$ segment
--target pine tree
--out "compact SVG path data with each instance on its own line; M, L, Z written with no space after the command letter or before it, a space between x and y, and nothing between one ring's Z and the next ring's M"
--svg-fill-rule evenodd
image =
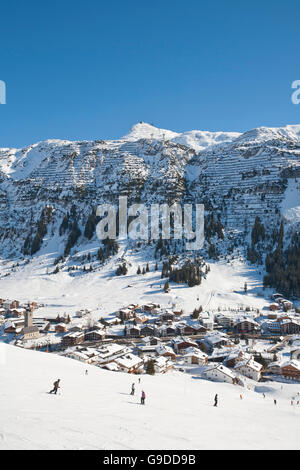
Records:
M154 359L153 361L152 359L148 361L146 365L146 373L150 375L155 375L155 364Z

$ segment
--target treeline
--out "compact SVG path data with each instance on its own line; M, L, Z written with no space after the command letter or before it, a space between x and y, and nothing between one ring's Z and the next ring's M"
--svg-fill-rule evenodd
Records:
M200 264L194 261L189 260L180 267L176 267L174 268L170 262L164 262L163 264L161 278L169 277L170 281L177 283L184 283L191 287L201 284L202 276L202 272Z
M41 247L44 238L47 233L47 227L48 223L52 220L53 214L53 206L48 206L43 209L39 220L38 220L36 233L34 235L31 230L31 232L26 238L23 247L23 251L24 255L32 255L36 253Z
M300 234L295 232L290 243L284 251L283 245L284 229L281 223L277 247L273 252L267 254L265 261L266 274L263 281L265 287L273 287L285 296L298 297L300 296Z

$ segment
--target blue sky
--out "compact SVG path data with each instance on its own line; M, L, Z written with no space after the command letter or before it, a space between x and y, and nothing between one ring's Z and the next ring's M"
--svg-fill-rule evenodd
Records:
M141 120L162 127L178 131L195 129L243 131L260 125L273 126L300 123L300 107L291 103L291 83L300 77L300 1L226 1L202 2L198 0L104 1L99 0L71 1L12 1L1 3L0 54L0 80L5 80L7 87L7 105L0 105L0 147L18 147L49 138L76 139L117 138L127 133L133 124Z

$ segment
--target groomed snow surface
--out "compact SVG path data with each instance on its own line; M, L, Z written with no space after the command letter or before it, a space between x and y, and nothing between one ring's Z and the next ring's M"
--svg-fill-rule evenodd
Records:
M0 449L96 449L101 450L134 449L299 449L300 405L291 406L290 399L300 389L300 385L283 385L283 391L280 383L267 383L256 385L257 391L228 384L210 382L177 371L155 376L142 375L140 386L136 375L110 372L53 354L20 349L13 346L1 345L0 376ZM57 378L61 378L61 395L47 394ZM139 404L142 387L146 394L146 405ZM136 397L129 394L132 382L136 383ZM219 397L218 407L213 406L214 396L217 392ZM88 376L84 373L88 367ZM277 398L277 405L272 401Z

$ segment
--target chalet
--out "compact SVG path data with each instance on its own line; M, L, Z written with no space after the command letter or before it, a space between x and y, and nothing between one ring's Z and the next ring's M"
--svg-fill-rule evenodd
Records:
M160 339L156 337L152 336L147 336L149 337L144 337L142 340L142 342L146 345L156 346L160 344Z
M208 312L203 312L202 311L201 316L199 319L200 323L207 329L205 330L213 330L214 326L214 319L212 315Z
M130 308L124 308L120 310L119 310L117 314L117 315L121 320L125 321L130 319L134 317L135 312L136 311Z
M238 362L237 363L234 368L234 370L251 379L258 381L261 379L262 367L262 365L251 358L249 360L248 358Z
M141 336L141 330L140 326L135 326L127 327L126 325L125 330L125 336L128 337L136 338Z
M97 349L97 365L101 367L105 364L109 363L116 360L116 358L123 356L125 353L129 352L129 350L127 346L114 343L109 343L111 344L106 344Z
M278 362L270 362L266 367L266 371L268 374L272 374L279 375L281 374L281 364Z
M178 333L181 335L186 335L188 336L197 334L198 332L197 328L194 327L190 325L184 324L180 324L182 325L178 325Z
M55 332L58 333L65 333L67 329L67 325L64 323L57 323L59 324L55 325Z
M225 360L225 365L228 367L233 367L246 356L241 347L237 347L239 348L233 348L230 352L226 357Z
M110 327L118 325L123 321L120 318L116 317L112 318L109 318L101 320L103 321L103 325L107 326L105 327Z
M19 318L23 316L24 316L26 310L24 309L26 308L12 308L7 310L7 316L10 317Z
M174 313L170 310L166 309L165 311L160 314L160 319L163 321L171 320L173 321L175 317Z
M91 364L97 360L97 351L93 349L89 348L88 348L78 347L80 348L76 348L76 350L68 352L66 356L76 360L78 360L85 363Z
M176 360L176 355L171 347L166 345L159 345L161 346L157 346L155 350L157 355L167 357L174 361Z
M157 328L154 326L147 325L141 328L141 335L148 336L157 336Z
M85 332L85 341L103 341L105 338L105 334L103 330L95 329L94 330L88 331Z
M176 327L171 325L164 325L159 328L160 336L164 337L175 336L176 332Z
M16 319L12 318L4 323L4 332L7 333L20 334L24 326L24 319Z
M190 347L198 348L198 344L187 337L177 337L173 339L172 338L171 342L174 348L175 353L184 353L184 351Z
M281 365L281 375L285 378L296 380L300 380L300 361L295 359L286 362Z
M152 303L148 303L150 304L147 304L143 306L143 310L146 312L150 312L150 313L154 311L152 310L159 308L160 306L160 305Z
M160 343L160 340L158 338L154 337L146 337L142 339L142 343L138 345L137 344L137 348L138 352L143 354L146 353L155 352L156 349L158 344Z
M73 346L82 343L84 340L84 332L80 331L74 331L66 334L62 339L62 345L65 347Z
M236 384L237 382L237 378L235 374L228 368L221 364L213 364L208 366L207 366L203 372L202 371L202 376L203 378L218 382L224 382L232 384Z
M216 322L224 328L227 329L232 328L234 325L234 321L235 323L234 317L230 315L220 313L216 315Z
M251 318L242 318L244 319L239 319L236 323L234 327L234 332L239 334L256 332L260 330L260 324L255 321Z
M292 350L291 349L290 354L291 360L300 360L300 348L297 348Z
M300 333L300 323L298 320L286 319L280 321L281 330L281 334L296 334Z
M210 332L206 335L205 335L204 339L197 340L200 349L204 352L208 354L211 354L214 349L217 348L221 348L221 347L232 343L229 338L226 334L221 332L213 331L214 332Z
M122 356L115 359L115 361L121 370L122 371L129 373L136 373L143 365L143 360L139 357L131 353Z
M158 356L154 361L154 365L155 373L165 373L169 370L173 368L173 364L169 357L162 356Z
M208 360L207 359L207 355L203 352L196 348L192 347L185 349L184 360L186 364L202 365L207 364Z

